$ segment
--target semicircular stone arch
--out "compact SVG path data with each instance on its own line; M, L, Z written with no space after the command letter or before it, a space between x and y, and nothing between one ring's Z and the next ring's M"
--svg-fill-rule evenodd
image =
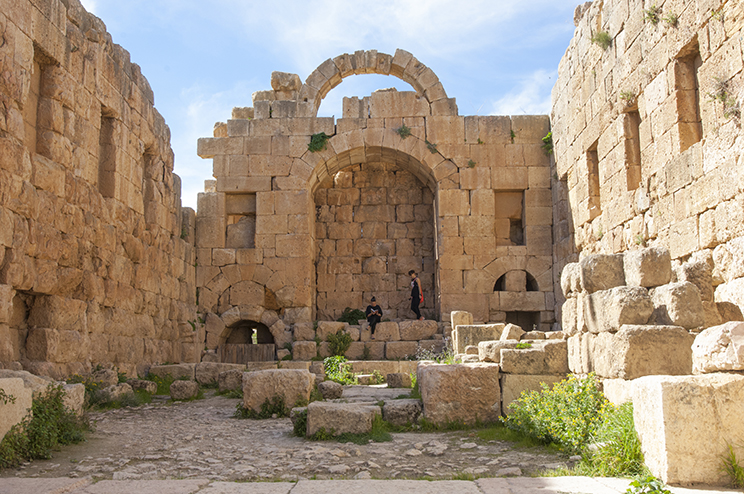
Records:
M300 91L300 100L306 102L312 102L316 115L322 101L331 89L339 85L344 78L354 75L368 74L391 75L397 77L411 85L416 92L424 97L430 104L440 100L447 99L447 94L437 75L428 67L406 50L397 49L394 55L385 54L376 50L359 50L352 54L343 54L331 59L327 59L308 76Z

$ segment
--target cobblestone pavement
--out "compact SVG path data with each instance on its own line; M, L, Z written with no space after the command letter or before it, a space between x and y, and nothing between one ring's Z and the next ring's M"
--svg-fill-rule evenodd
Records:
M357 445L352 443L314 442L292 436L292 425L289 419L239 420L231 417L239 400L216 396L209 390L205 399L184 403L155 403L140 407L106 411L91 414L95 429L87 442L63 448L49 460L32 462L18 469L0 472L0 477L50 478L55 477L127 480L200 478L218 481L326 479L416 479L424 477L446 479L469 474L476 476L526 476L570 463L567 456L542 448L523 448L507 442L480 440L472 430L438 433L395 433L392 442ZM350 401L399 395L401 390L356 387L345 392Z

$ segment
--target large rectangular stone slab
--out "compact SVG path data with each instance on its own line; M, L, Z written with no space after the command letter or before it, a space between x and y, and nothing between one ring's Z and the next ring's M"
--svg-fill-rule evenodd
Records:
M400 339L406 341L410 341L427 340L437 333L438 326L436 321L430 320L418 321L420 320L409 320L398 323L399 329Z
M162 378L169 376L175 379L180 379L185 378L189 380L195 380L195 374L196 364L192 363L188 363L184 364L175 364L152 366L147 373Z
M564 375L568 373L568 346L565 340L532 341L532 347L524 349L501 349L501 369L503 373L533 375Z
M308 405L307 426L307 436L311 437L323 428L327 434L338 435L345 433L361 434L371 432L374 416L383 414L380 406L363 404L322 402L316 401Z
M596 333L611 331L617 331L623 324L646 324L653 312L654 307L647 289L640 287L626 287L622 286L595 292L583 298L584 302L583 308L584 316L584 322L589 332Z
M276 396L282 397L286 406L291 408L299 401L308 402L315 383L315 375L306 370L283 369L249 372L243 373L243 404L244 408L259 412L263 403L267 400L271 401Z
M744 458L744 375L716 374L697 376L647 376L634 381L633 399L635 427L641 440L645 463L654 475L669 484L683 484L696 483L712 485L726 485L730 480L720 468L722 458L728 454L727 444L732 446L738 458Z
M23 379L19 378L0 378L0 387L8 397L13 397L15 401L6 403L0 400L0 442L11 427L22 421L27 414L27 410L31 408L32 402L32 388L25 388Z
M465 347L472 345L476 347L480 341L488 341L499 340L505 324L500 323L498 324L474 325L462 325L455 327L452 333L453 344L454 350L456 354L465 353Z
M499 379L499 366L495 364L480 363L447 365L447 364L421 363L417 366L417 380L424 408L424 417L433 423L440 424L456 421L473 424L477 421L487 423L497 421L501 411L501 401Z
M232 370L245 371L245 365L241 364L221 363L203 362L195 365L195 380L201 384L213 384L218 382L220 373Z

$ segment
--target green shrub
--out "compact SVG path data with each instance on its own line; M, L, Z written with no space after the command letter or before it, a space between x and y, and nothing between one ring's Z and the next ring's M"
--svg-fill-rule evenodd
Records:
M336 320L339 322L343 322L347 323L351 325L357 325L359 320L366 320L366 313L358 309L353 309L349 307L346 307L343 312L341 316Z
M592 43L596 44L605 51L611 45L612 41L612 37L607 31L601 31L594 34L591 39Z
M411 134L411 129L404 124L402 126L395 130L399 135L402 139L405 139L413 134Z
M308 150L313 153L327 149L327 142L331 136L326 135L324 132L312 134L310 143L308 145Z
M375 369L372 373L372 377L375 384L382 384L386 382L386 378L379 371Z
M61 385L52 384L41 394L34 397L32 402L31 415L27 416L22 422L13 426L0 443L0 468L7 468L16 466L25 461L35 459L47 459L51 457L51 452L61 445L78 443L85 440L85 433L90 430L87 420L78 416L64 405L65 392Z
M358 378L350 371L350 365L345 357L341 356L333 356L324 359L324 368L327 379L345 385L351 385L358 384Z
M744 488L744 468L740 465L736 454L731 444L727 444L728 452L722 460L721 470L728 475L731 480L732 487L737 488Z
M222 391L218 391L215 395L223 396L226 398L232 399L243 398L243 393L242 388L238 388L240 389Z
M333 440L342 443L346 443L350 442L359 445L365 445L371 442L389 442L393 439L390 433L390 425L383 420L381 416L376 415L373 420L371 431L368 433L359 434L347 433L336 435L334 428L327 432L324 427L317 431L310 439L316 441L324 441Z
M289 417L290 409L286 404L283 396L275 395L270 399L267 398L261 406L260 412L256 412L249 408L244 408L242 402L238 403L233 416L240 419L268 419L276 415L277 418L284 417Z
M632 403L626 403L617 408L611 405L606 408L601 424L591 438L593 444L598 445L596 452L588 453L586 461L591 465L593 476L633 476L642 474L645 470L644 460L640 442L634 426Z
M328 334L327 341L329 344L329 350L333 356L343 356L349 348L353 341L351 336L342 329L333 334Z
M626 490L626 494L671 494L662 481L652 476L648 476L643 478L637 479L631 483L629 488Z
M506 418L502 419L506 426L545 443L555 443L563 449L572 452L580 452L601 423L603 411L609 403L598 388L598 379L591 373L587 378L578 378L572 375L567 379L553 385L552 389L543 382L541 391L523 392L520 398L510 405L512 413Z
M515 348L518 349L527 349L532 348L532 343L524 341L525 342L520 342L516 344Z
M170 386L175 380L170 374L166 374L166 376L162 378L156 375L148 374L146 379L156 383L157 387L156 395L170 395Z
M553 153L553 148L552 131L550 131L541 139L543 143L541 146L541 148L547 157Z
M295 417L295 421L293 425L293 434L298 437L305 437L307 430L307 411L306 409L297 413Z

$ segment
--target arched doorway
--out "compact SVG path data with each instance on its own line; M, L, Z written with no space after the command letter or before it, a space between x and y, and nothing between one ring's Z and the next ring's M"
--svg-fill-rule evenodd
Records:
M219 346L220 362L244 364L250 362L275 360L276 347L274 338L267 326L259 322L248 320L239 320L228 327L225 342Z

